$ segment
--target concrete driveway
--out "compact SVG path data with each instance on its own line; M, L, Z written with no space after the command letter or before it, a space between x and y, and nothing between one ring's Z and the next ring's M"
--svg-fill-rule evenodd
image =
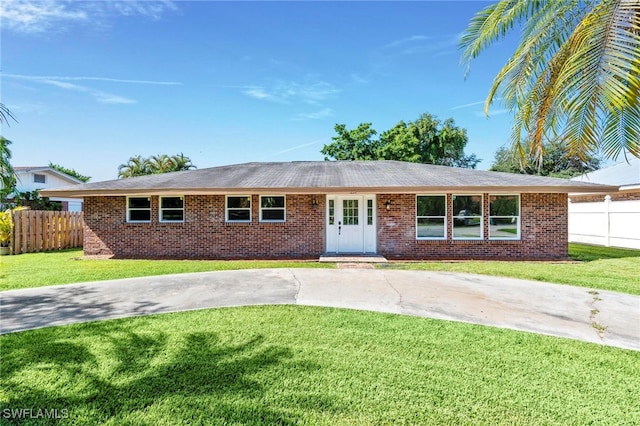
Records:
M365 269L267 269L181 274L86 283L0 292L0 334L71 323L207 308L245 305L294 304L367 310L474 323L575 339L640 351L640 297L612 292L522 280L459 273Z

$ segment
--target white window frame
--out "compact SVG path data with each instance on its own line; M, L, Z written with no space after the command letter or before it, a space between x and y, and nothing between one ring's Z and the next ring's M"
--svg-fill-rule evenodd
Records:
M126 196L126 223L150 223L151 221L152 201L151 196ZM149 202L149 208L130 208L129 201L132 198L146 198ZM131 211L144 211L142 210L149 211L149 220L131 220L130 215Z
M488 194L488 204L489 212L488 210L489 218L489 240L515 241L520 240L521 238L521 213L522 215L521 206L521 194L497 194ZM517 227L517 232L516 236L512 238L504 237L491 237L491 222L492 218L510 218L514 216L491 216L491 196L514 196L518 197L518 213L516 221Z
M33 176L33 182L39 184L46 184L47 182L47 175L39 173L34 173ZM39 182L35 179L39 176L41 176L43 180L42 182Z
M179 196L173 195L175 196L159 196L159 207L158 205L159 212L159 223L184 223L185 219L185 200L184 196ZM162 200L165 198L180 198L182 201L182 208L168 208L170 207L164 208L162 206ZM182 210L182 220L167 220L163 219L163 210Z
M416 228L416 239L419 240L439 240L439 241L447 239L447 215L448 211L447 194L416 194L416 218L415 222ZM445 203L445 209L444 216L418 216L418 197L444 197ZM418 236L418 219L423 218L443 218L444 233L444 237L422 237Z
M452 240L462 240L479 241L484 240L484 198L484 194L475 194L462 193L458 194L452 194L452 198L451 202L452 210L451 222L452 228ZM480 215L468 216L470 218L480 218L480 228L479 237L455 237L455 222L458 217L456 214L454 209L455 197L464 197L480 197Z
M286 222L286 195L261 195L259 198L260 207L259 220L260 222L271 223L281 223ZM262 199L267 197L271 197L273 198L278 197L282 197L284 202L284 207L276 207L272 208L268 207L262 207ZM268 211L283 210L283 219L271 220L273 219L263 219L263 211Z
M252 195L233 194L225 196L225 221L229 223L251 223L252 219ZM228 205L229 198L249 198L249 208L229 208L229 203ZM249 220L229 220L229 210L249 210Z

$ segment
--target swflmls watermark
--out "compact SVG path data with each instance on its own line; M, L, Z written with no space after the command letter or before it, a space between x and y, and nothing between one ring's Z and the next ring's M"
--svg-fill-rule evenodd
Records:
M58 408L47 408L43 409L39 408L5 408L0 411L0 418L13 420L20 419L65 419L69 417L69 411L65 408L60 409Z

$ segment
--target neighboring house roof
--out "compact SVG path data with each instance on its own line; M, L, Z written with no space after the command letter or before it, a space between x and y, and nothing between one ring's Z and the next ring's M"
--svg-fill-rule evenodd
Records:
M573 178L572 180L581 182L598 183L602 184L620 186L620 190L640 188L640 158L631 158L629 160Z
M74 197L102 195L132 195L257 193L285 194L300 193L342 193L346 192L361 193L415 193L455 191L480 192L531 192L566 193L575 191L608 192L617 191L617 187L553 178L423 164L393 161L304 161L300 162L289 162L249 163L91 183L41 191L41 195Z
M54 175L72 184L80 184L84 182L72 176L57 170L48 166L18 166L13 168L16 175L28 173L46 173Z

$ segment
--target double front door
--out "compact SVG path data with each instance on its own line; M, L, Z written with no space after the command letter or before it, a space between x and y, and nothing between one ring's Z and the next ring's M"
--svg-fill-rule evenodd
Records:
M327 252L334 253L376 253L376 222L375 195L329 195L327 199Z

